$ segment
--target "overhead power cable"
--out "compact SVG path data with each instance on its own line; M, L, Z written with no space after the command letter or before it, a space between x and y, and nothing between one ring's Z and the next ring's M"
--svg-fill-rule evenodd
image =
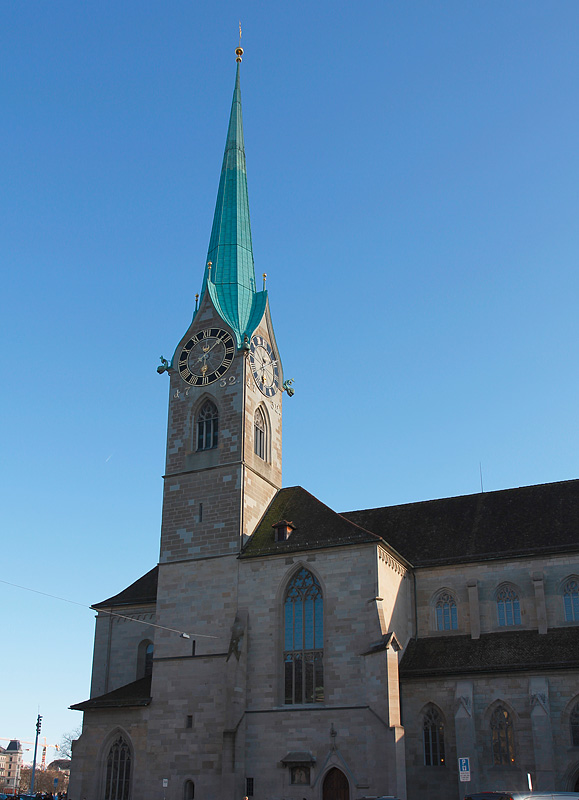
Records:
M98 612L121 618L138 623L168 631L177 633L183 638L219 638L215 635L188 633L183 631L136 618L131 616L108 610L99 607ZM28 587L16 584L0 579L1 583L26 591L42 595L47 597L79 606L91 610L95 610L92 606L74 601Z

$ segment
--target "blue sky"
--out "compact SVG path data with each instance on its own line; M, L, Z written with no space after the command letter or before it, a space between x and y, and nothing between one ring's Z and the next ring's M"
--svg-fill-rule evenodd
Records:
M301 2L189 2L42 0L2 4L0 242L4 274L1 313L4 348L1 481L2 579L82 604L73 605L0 583L4 623L1 736L33 740L36 713L43 713L46 738L53 743L81 721L67 706L88 698L94 622L88 606L119 591L157 563L168 389L166 377L155 374L160 354L169 358L190 320L204 267L234 82L238 19L243 25L242 97L256 273L267 272L271 306L286 377L295 378L296 395L284 403L284 485L300 484L338 511L479 492L481 467L485 491L579 477L578 395L579 113L577 101L579 4L574 0Z

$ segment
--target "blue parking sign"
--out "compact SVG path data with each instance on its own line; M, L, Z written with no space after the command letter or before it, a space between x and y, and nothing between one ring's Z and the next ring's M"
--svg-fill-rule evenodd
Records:
M463 757L458 759L459 770L460 782L470 781L470 759L467 757Z

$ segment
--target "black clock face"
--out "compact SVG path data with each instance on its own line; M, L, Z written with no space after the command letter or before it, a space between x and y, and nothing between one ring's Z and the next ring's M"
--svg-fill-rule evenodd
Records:
M268 341L264 338L256 335L252 337L250 347L250 353L249 357L251 369L255 382L259 389L265 396L270 397L274 395L279 388L279 376L278 365Z
M234 357L235 348L233 338L227 331L216 328L211 328L200 331L187 341L179 355L178 367L181 377L189 384L195 386L205 386L221 378L230 367Z

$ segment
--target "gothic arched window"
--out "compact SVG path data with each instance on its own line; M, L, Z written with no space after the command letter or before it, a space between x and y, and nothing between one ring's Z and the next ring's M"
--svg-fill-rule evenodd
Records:
M218 412L214 403L209 400L207 400L202 407L198 415L197 424L197 449L198 451L211 449L217 447L218 441Z
M570 578L565 583L563 587L564 610L565 614L565 621L579 621L579 581L575 578Z
M121 734L110 747L106 762L106 772L104 800L128 800L130 795L131 773L131 754L129 746Z
M284 605L284 670L285 704L297 704L322 702L324 698L323 679L323 599L320 584L312 573L302 567L291 580L286 593Z
M445 762L444 739L444 729L440 713L436 708L430 708L425 713L423 719L424 764L427 766L442 766Z
M261 459L266 460L267 458L267 427L265 418L262 409L258 407L255 413L254 420L254 451Z
M184 785L184 791L183 796L184 800L194 800L194 784L192 780L187 780Z
M571 713L570 718L570 724L571 742L573 746L579 746L579 703L574 706L574 707Z
M508 586L504 586L497 592L497 604L498 622L499 626L511 626L521 624L520 604L518 596L514 589Z
M504 706L500 705L494 710L490 721L492 756L494 765L513 765L515 761L514 738L512 720L507 710Z
M455 630L458 628L456 603L454 598L450 593L445 591L439 595L435 605L436 623L436 628L438 631L449 630Z

